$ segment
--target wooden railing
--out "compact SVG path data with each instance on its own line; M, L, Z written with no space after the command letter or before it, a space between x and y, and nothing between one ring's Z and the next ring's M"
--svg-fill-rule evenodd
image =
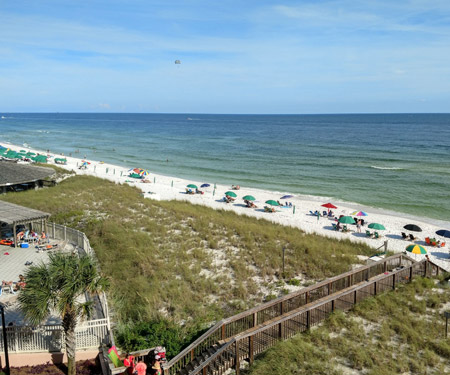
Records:
M217 375L225 374L230 368L234 368L236 375L239 375L240 361L247 360L252 363L255 356L273 346L277 341L289 338L298 333L305 331L321 322L337 309L346 311L350 309L357 303L371 296L375 296L387 290L395 289L397 284L409 282L416 276L436 276L441 272L446 272L438 266L426 260L405 266L401 266L397 269L383 273L368 280L363 280L334 294L325 296L264 323L257 327L248 330L228 340L222 347L192 370L189 375L201 374L206 375L212 374ZM172 374L167 369L164 374Z
M318 300L324 297L338 292L372 278L376 276L393 270L402 266L409 266L415 262L409 258L400 253L369 265L363 266L335 277L325 280L314 285L289 294L258 306L229 318L224 319L220 321L171 360L163 366L165 375L175 375L192 361L203 353L204 351L220 341L224 341L250 329Z

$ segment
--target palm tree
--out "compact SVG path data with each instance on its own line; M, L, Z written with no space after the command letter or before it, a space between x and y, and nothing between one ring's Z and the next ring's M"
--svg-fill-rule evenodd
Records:
M60 315L65 335L65 344L68 361L68 375L75 375L76 371L75 363L76 345L75 327L80 318L87 318L91 316L93 301L80 302L80 297L86 293L93 294L106 290L108 284L107 280L98 273L96 263L92 257L85 255L79 257L75 255L60 253L49 254L49 262L30 267L25 274L26 286L19 295L20 308L31 324L36 325L41 324L52 312Z

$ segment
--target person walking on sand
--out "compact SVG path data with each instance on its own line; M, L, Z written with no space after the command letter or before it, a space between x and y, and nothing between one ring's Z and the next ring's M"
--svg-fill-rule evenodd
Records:
M362 225L361 219L358 219L357 224L357 230L360 234L361 232L361 223Z

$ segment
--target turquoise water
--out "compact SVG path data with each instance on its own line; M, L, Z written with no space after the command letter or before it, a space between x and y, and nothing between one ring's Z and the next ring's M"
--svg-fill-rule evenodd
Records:
M3 114L0 118L0 143L27 144L31 147L44 150L108 162L128 167L143 167L160 174L229 185L233 184L297 194L320 196L421 216L449 221L450 207L450 114L302 115L227 115L171 114Z

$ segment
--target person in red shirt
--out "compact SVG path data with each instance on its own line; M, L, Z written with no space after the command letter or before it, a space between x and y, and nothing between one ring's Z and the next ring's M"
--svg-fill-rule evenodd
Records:
M125 358L123 362L125 367L127 367L127 374L129 375L133 375L135 367L135 365L134 356L133 356L128 353L127 352Z
M146 375L147 366L142 360L140 361L139 361L135 367L135 371L136 370L138 375Z

